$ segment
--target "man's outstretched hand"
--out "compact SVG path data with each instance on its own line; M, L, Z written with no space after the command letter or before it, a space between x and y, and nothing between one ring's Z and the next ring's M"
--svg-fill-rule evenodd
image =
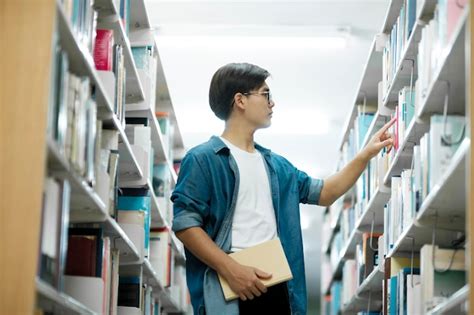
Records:
M396 122L396 118L394 118L391 120L375 133L367 144L364 148L361 153L363 153L365 157L369 160L377 155L380 151L384 147L388 148L389 153L392 148L394 141L393 135L388 132L388 129Z

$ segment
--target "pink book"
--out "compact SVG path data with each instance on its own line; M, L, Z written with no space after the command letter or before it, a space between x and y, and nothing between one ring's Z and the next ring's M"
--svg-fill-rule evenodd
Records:
M462 13L467 4L468 0L447 0L447 29L447 40L449 41Z
M96 29L96 35L93 56L95 65L97 70L108 71L112 71L113 67L113 44L114 46L113 30L103 29Z

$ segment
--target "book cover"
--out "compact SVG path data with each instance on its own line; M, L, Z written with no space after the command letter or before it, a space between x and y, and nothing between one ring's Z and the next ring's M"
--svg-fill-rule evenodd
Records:
M274 239L257 245L228 255L239 263L244 265L251 266L272 274L271 279L262 279L263 284L268 287L293 279L293 277L280 241L279 239ZM238 296L230 288L226 280L219 275L219 278L226 301L238 298Z
M105 29L96 29L96 35L94 48L93 55L94 62L97 70L108 71L112 71L113 57L112 59L114 41L113 30Z

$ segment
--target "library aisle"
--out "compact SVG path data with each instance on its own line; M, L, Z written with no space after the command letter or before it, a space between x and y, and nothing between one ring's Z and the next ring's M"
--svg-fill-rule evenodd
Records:
M471 271L472 233L472 161L471 157L472 85L472 24L470 20L472 9L468 1L414 1L392 0L388 7L382 28L373 41L341 142L339 167L343 167L369 140L376 131L393 117L397 119L391 130L395 138L393 148L382 152L372 160L354 187L326 210L324 218L323 244L322 248L323 262L321 274L322 314L472 314Z
M186 258L183 245L172 231L173 209L170 199L186 150L164 70L160 45L145 0L5 0L0 3L0 103L2 107L0 126L0 314L125 314L142 315L193 314L186 280ZM377 130L392 118L397 119L390 131L396 139L391 150L384 150L373 159L355 185L346 194L325 210L321 230L321 301L319 315L359 314L409 315L428 314L474 314L472 258L474 229L472 178L474 167L471 156L474 81L472 3L467 0L387 0L387 10L381 27L370 46L338 147L337 169L342 168L366 145Z

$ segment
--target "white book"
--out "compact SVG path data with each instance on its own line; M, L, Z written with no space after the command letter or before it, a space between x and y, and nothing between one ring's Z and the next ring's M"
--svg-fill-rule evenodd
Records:
M57 247L58 239L60 235L60 198L60 184L54 179L49 177L45 179L44 188L44 203L42 219L43 221L42 231L41 250L42 254L46 255L51 258L56 259L58 256Z
M119 133L117 130L103 129L102 132L102 146L101 144L102 149L114 150L118 150L118 147Z
M390 212L390 221L391 229L392 237L391 235L392 244L396 243L400 234L400 218L401 216L400 211L400 194L399 194L401 179L400 177L394 176L391 183L392 193Z
M404 170L401 177L402 181L402 201L403 205L402 210L402 229L401 227L402 233L410 225L413 219L412 202L411 182L412 182L412 170Z
M422 315L423 311L421 299L421 279L420 275L413 275L409 274L407 277L407 315Z
M429 191L431 191L445 172L448 167L453 156L460 144L463 137L463 128L465 127L466 121L464 116L447 116L446 118L441 115L433 115L430 120L429 143Z
M104 283L102 278L98 277L94 277L72 276L65 275L64 278L65 286L64 291L69 295L89 308L89 309L98 314L103 314L104 292Z
M138 145L140 145L146 148L148 148L151 144L151 128L147 126L141 125L134 125L128 124L126 127L125 131L128 138L131 144Z

